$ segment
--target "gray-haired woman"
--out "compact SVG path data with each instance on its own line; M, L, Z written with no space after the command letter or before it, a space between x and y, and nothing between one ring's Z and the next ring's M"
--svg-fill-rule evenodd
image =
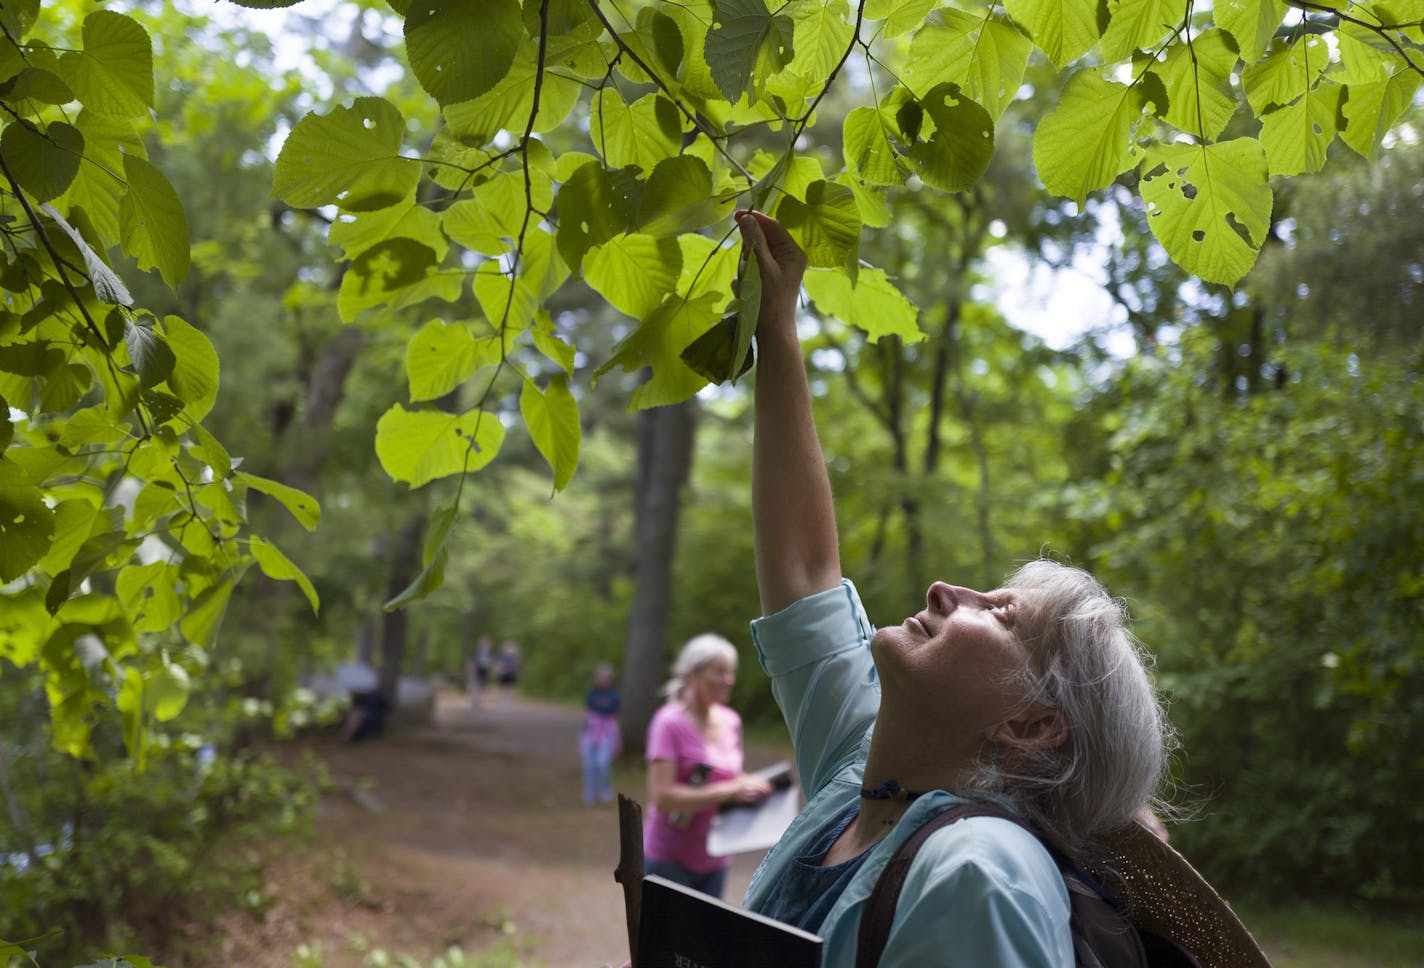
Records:
M734 645L721 636L706 633L687 641L673 666L673 677L664 690L670 700L654 714L648 729L646 751L650 805L643 830L646 870L715 897L721 896L731 858L711 856L707 850L707 835L718 806L728 803L756 804L772 790L766 779L743 772L741 718L727 704L735 678L737 655Z
M894 850L929 819L969 798L989 798L1027 817L1041 833L1081 853L1151 802L1163 767L1169 729L1121 607L1087 573L1046 561L1029 562L1000 588L984 592L936 581L926 590L924 607L897 624L875 630L841 569L831 490L820 450L795 322L795 305L807 259L782 226L764 214L738 213L744 248L757 261L762 279L752 482L757 579L764 617L753 623L753 636L792 735L808 806L759 869L747 893L747 907L822 935L824 968L853 966L864 903ZM884 966L1069 966L1074 963L1067 894L1058 867L1039 839L1012 821L973 816L935 832L913 862L880 963Z

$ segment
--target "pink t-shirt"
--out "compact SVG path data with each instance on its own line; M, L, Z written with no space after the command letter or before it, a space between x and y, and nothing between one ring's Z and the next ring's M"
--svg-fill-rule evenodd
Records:
M737 713L724 705L714 705L709 712L716 739L710 742L699 732L681 703L672 700L654 714L647 731L646 760L668 760L674 762L676 781L686 783L700 764L709 769L704 782L711 783L734 778L742 772L743 762L741 721ZM676 864L690 871L703 873L729 867L731 857L713 857L706 852L707 835L717 807L708 807L682 818L682 826L675 825L670 816L649 804L644 829L644 851L648 858Z

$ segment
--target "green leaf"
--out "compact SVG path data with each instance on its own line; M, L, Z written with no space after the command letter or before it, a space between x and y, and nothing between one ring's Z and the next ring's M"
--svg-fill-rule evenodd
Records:
M1217 26L1229 33L1234 38L1242 60L1248 65L1252 64L1262 56L1285 17L1288 7L1286 0L1212 0L1213 18Z
M143 159L132 155L124 155L124 172L129 188L120 203L120 221L123 250L136 260L141 269L157 268L170 289L175 289L187 275L191 256L187 219L180 199L165 176L156 168Z
M804 284L808 295L819 312L834 316L865 331L872 343L886 336L897 336L908 344L926 339L917 322L917 309L892 283L882 269L861 268L854 286L845 272L816 270L807 273Z
M273 580L292 580L296 582L309 602L314 615L319 613L320 604L317 592L306 574L280 551L275 544L255 534L250 540L249 548L263 573Z
M474 281L475 295L488 320L511 339L532 324L539 306L558 290L570 273L555 249L553 237L540 228L528 232L512 279L496 260L487 261L479 266Z
M1261 142L1265 146L1271 175L1295 175L1304 172L1317 172L1324 166L1329 145L1334 140L1342 90L1339 85L1326 81L1316 85L1291 104L1266 113L1262 118Z
M176 361L167 379L168 385L173 394L185 403L187 411L196 422L202 420L215 403L219 387L220 364L217 352L208 336L178 316L168 315L162 321L167 343L175 355Z
M580 269L583 257L591 246L602 244L632 226L640 195L635 175L630 171L609 172L596 162L589 162L576 170L559 192L558 250L567 266L576 272Z
M139 376L141 386L151 388L167 380L174 367L175 359L173 351L154 328L151 318L141 317L126 324L125 341L131 363Z
M131 306L133 299L123 282L104 261L79 231L66 220L53 206L46 203L41 205L41 209L65 232L81 255L95 295L100 301L113 305Z
M596 371L594 381L615 366L621 366L625 372L634 372L646 366L652 369L652 377L637 387L630 398L629 410L636 410L680 402L692 396L709 382L683 363L680 355L696 338L708 330L719 319L719 308L725 301L725 295L706 293L694 299L669 299L651 313L635 331L617 345L611 358Z
M356 99L350 108L336 108L327 116L309 113L291 130L278 156L274 172L273 194L294 207L305 208L339 204L348 211L370 211L394 205L411 195L421 175L420 162L399 156L405 130L405 120L398 109L384 98L365 97Z
M847 115L843 125L842 144L845 164L871 185L890 186L903 184L908 173L896 143L891 140L893 119L886 116L885 112L875 107L857 107Z
M390 612L424 599L443 585L445 569L448 562L448 544L453 525L457 519L458 505L438 509L433 515L424 542L424 565L422 570L406 589L383 605L384 610Z
M719 197L714 193L712 173L704 161L689 154L665 159L657 164L648 179L642 198L639 213L639 229L642 234L657 237L673 236L703 228L727 217L735 206L732 199Z
M778 211L779 218L805 251L810 267L837 267L856 263L861 226L860 214L852 190L841 185L822 180L808 186L805 203L793 197L786 197Z
M566 374L573 375L576 359L576 349L557 335L546 312L536 313L535 323L531 331L535 346L545 357L560 367Z
M83 26L83 50L62 54L59 63L62 73L78 99L87 108L103 114L131 117L146 116L155 103L152 44L148 33L138 22L127 16L109 10L99 10L86 17Z
M1133 166L1137 156L1132 141L1135 129L1143 114L1143 101L1135 88L1105 80L1091 67L1074 74L1065 86L1058 107L1039 122L1034 139L1034 163L1043 184L1050 192L1075 200L1081 206L1091 192L1107 187L1119 175Z
M1182 21L1184 16L1182 5L1174 0L1107 0L1109 22L1101 37L1101 47L1104 58L1109 61L1124 60L1137 50L1155 50L1169 31Z
M916 140L911 146L909 156L921 177L929 184L945 191L958 192L972 187L987 169L994 149L994 122L984 108L964 95L958 85L947 82L935 86L918 102L934 123L935 130L927 141Z
M940 0L868 0L864 5L864 15L866 19L883 21L883 33L887 38L896 36L922 26L930 12L935 8Z
M539 111L533 128L534 134L554 130L565 120L584 90L577 78L565 77L563 70L549 69L540 75L536 53L530 46L523 46L505 75L491 90L476 99L447 105L443 112L451 135L462 145L485 145L503 130L523 131L533 108L533 94L536 79L541 79Z
M392 238L373 246L352 262L342 277L337 303L340 316L344 322L353 321L365 310L384 305L392 306L401 292L418 286L432 279L439 269L436 254L429 246L408 238Z
M618 235L605 243L592 249L585 259L584 273L587 283L618 309L636 318L642 318L660 304L675 287L681 273L681 249L676 239L659 238L638 234Z
M736 350L739 327L739 312L729 312L682 351L680 357L685 365L708 382L715 384L733 382L751 369L755 361L755 353L750 344L739 357ZM740 360L739 364L734 364L734 360Z
M404 24L406 47L412 70L422 87L442 105L474 99L487 92L507 74L526 35L519 0L442 0L438 3L415 4L410 8Z
M75 100L75 95L63 78L51 70L29 66L0 85L0 98L9 103L22 107L30 101L42 104L63 105ZM0 5L0 13L5 8ZM53 64L58 70L58 63Z
M263 493L282 504L307 531L313 531L319 523L321 515L320 504L308 494L296 488L245 472L236 472L232 478L233 484Z
M131 616L135 632L166 632L177 622L183 613L183 606L177 595L180 577L176 569L166 562L160 561L145 565L131 565L120 570L115 581L116 593L126 612Z
M547 390L541 393L531 379L525 381L520 398L520 410L534 444L549 465L554 475L554 491L562 491L571 479L578 465L581 431L577 402L570 389L566 375L559 373L551 377Z
M1243 138L1209 145L1175 144L1150 147L1142 164L1141 194L1147 205L1149 227L1175 263L1205 280L1231 286L1251 268L1269 227L1273 198L1269 183L1266 153L1259 140Z
M80 548L89 537L98 514L98 509L86 499L71 499L60 502L53 508L54 534L53 542L39 563L40 568L52 576L68 569Z
M342 248L344 259L354 259L377 244L395 238L411 239L428 247L436 254L437 260L443 260L448 250L448 243L441 231L442 216L434 212L411 196L392 206L373 211L339 217L332 225L328 233L328 243Z
M457 415L432 410L408 411L397 403L378 420L375 444L377 455L384 470L395 481L408 483L414 490L435 479L480 469L496 456L504 440L505 430L497 415L476 409Z
M1242 75L1242 81L1248 103L1258 116L1262 116L1272 109L1293 103L1316 85L1329 65L1330 57L1328 46L1322 36L1309 35L1279 46L1263 59L1247 68Z
M186 671L178 664L171 662L163 662L146 685L146 698L151 705L154 717L158 722L166 722L175 718L187 704L191 689L190 679Z
M789 67L795 71L812 79L819 88L837 67L846 53L854 34L854 28L850 18L850 8L846 0L796 0L788 8L794 26L792 44L795 56Z
M210 648L215 639L233 590L234 580L227 578L214 585L205 589L194 598L187 612L179 623L179 629L188 642L203 648Z
M441 320L432 320L420 329L407 344L406 370L411 400L416 402L440 398L462 383L481 367L498 363L502 357L500 336L496 335L476 340L464 323L448 324Z
M750 191L745 205L750 210L767 211L767 202L774 190L779 190L794 157L793 149L789 148L779 155L775 163L755 184Z
M1004 6L1014 21L1026 29L1053 64L1061 68L1090 49L1098 40L1097 9L1099 0L1008 0Z
M8 124L0 134L0 149L16 182L37 202L44 202L59 196L69 187L78 171L84 150L84 137L77 128L62 122L51 122L42 132L26 119Z
M1214 28L1204 31L1194 39L1191 46L1174 45L1151 72L1161 80L1169 101L1166 110L1158 113L1165 120L1181 130L1210 141L1218 138L1235 112L1237 101L1231 89L1231 76L1237 65L1237 55L1224 31Z
M783 14L772 15L763 0L715 0L713 8L713 28L706 33L704 55L716 85L728 102L734 105L749 93L752 102L758 101L767 79L790 63L794 56L794 22Z
M1377 69L1366 76L1353 77L1348 80L1347 96L1341 109L1345 122L1340 135L1342 140L1362 156L1374 160L1382 142L1395 123L1410 106L1423 80L1418 73L1403 68L1392 75L1381 65L1376 65ZM1353 45L1342 39L1342 56L1349 57Z
M912 89L924 90L948 77L960 81L967 96L981 104L992 118L998 119L1015 97L1022 83L1034 43L1013 25L1002 20L945 7L936 12L932 20L915 33L902 82Z
M121 241L120 203L127 186L110 173L122 171L124 155L130 154L146 158L146 149L131 120L84 110L75 124L84 138L86 163L80 166L66 196L59 204L67 210L70 219L96 240L99 248L106 251Z
M226 449L222 445L201 423L196 423L189 429L196 441L189 448L194 457L210 467L216 480L224 480L232 473L232 460Z
M649 94L628 105L613 88L602 88L592 99L589 133L595 147L609 168L635 167L650 172L658 162L676 155L680 149L682 116L671 100L659 94Z

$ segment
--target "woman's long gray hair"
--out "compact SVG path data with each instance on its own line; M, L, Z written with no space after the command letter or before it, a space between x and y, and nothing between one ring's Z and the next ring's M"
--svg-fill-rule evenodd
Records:
M1032 654L1027 702L1056 708L1065 721L1068 735L1062 746L1039 750L1000 750L985 757L971 785L984 792L1009 796L1025 809L1037 827L1071 853L1089 857L1107 834L1126 825L1141 808L1158 806L1157 793L1175 736L1147 671L1152 659L1126 627L1127 611L1087 572L1045 559L1024 564L1004 586L1023 594L1015 630Z

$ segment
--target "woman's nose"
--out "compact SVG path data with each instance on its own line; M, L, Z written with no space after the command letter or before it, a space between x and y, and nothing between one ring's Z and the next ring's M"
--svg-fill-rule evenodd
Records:
M927 607L932 611L947 613L962 605L974 605L985 607L987 600L983 594L975 590L960 586L956 586L940 581L934 581L927 592Z

